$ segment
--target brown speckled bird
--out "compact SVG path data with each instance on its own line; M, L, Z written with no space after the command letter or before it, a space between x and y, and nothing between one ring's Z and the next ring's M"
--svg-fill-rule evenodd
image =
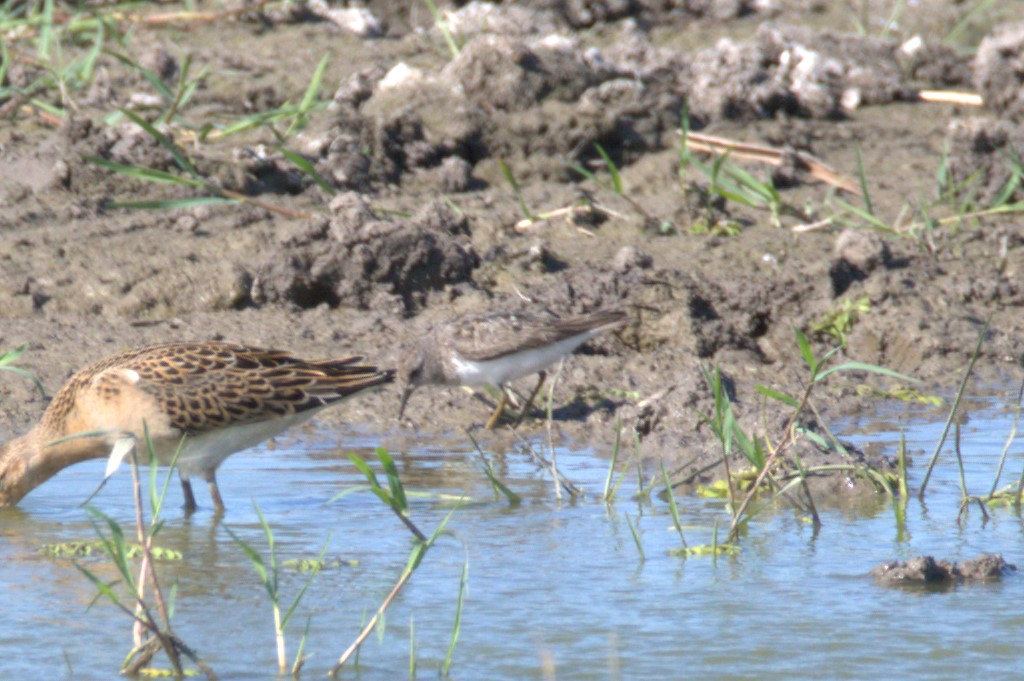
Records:
M304 360L282 351L217 342L183 342L149 346L108 357L77 372L57 394L33 429L0 447L0 507L11 506L62 469L79 461L110 456L119 460L135 443L143 450L147 429L158 462L168 466L181 446L176 463L183 489L187 514L197 508L190 481L195 475L207 482L215 509L221 513L224 507L215 476L217 467L231 454L253 446L313 416L318 411L365 390L391 382L395 372L359 364L361 357L323 360Z

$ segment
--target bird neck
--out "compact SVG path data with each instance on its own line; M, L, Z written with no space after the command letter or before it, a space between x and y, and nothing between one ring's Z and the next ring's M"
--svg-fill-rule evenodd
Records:
M60 434L38 426L27 434L0 446L0 507L14 506L24 497L58 472L71 465L90 459L105 457L111 447L101 438L93 437L72 439L59 442Z

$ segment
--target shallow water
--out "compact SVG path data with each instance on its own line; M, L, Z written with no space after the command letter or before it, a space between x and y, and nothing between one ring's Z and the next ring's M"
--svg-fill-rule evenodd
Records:
M524 499L517 507L494 495L471 445L433 446L394 455L407 490L431 495L411 498L412 519L428 534L452 509L442 494L466 498L442 537L387 613L386 625L365 643L356 666L350 662L341 678L380 679L408 678L412 631L418 677L434 677L448 649L464 562L469 564L468 587L451 676L456 679L778 678L955 677L1018 671L1024 628L1024 580L1016 575L996 584L963 586L943 593L880 588L866 573L880 562L922 554L962 561L984 551L1001 552L1009 562L1024 564L1021 517L1001 507L985 523L976 507L958 525L959 479L951 453L944 453L923 504L910 498L903 529L898 528L892 502L883 496L856 509L822 509L823 526L818 534L796 511L780 508L753 520L738 556L679 558L668 553L680 545L664 500L630 500L637 481L628 473L614 505L600 500L609 461L593 451L558 451L559 470L587 492L579 502L557 501L548 475L521 450L489 455L500 478ZM229 512L219 526L208 511L183 519L178 484L173 480L160 545L184 552L184 559L160 564L165 587L178 582L173 627L223 679L277 678L272 618L266 593L227 527L266 555L266 544L250 499L255 498L274 530L279 559L315 558L326 542L328 556L344 563L317 574L288 629L288 653L294 655L308 617L306 678L321 678L391 588L412 547L406 529L371 493L354 493L327 504L337 492L365 482L344 454L353 450L371 461L375 443L322 430L308 429L282 441L231 457L218 476ZM88 608L97 591L69 560L49 559L38 552L43 544L95 538L82 502L102 474L103 461L65 471L14 509L0 514L0 678L113 679L130 646L128 618L103 600ZM962 441L968 487L974 493L987 493L1012 417L1009 393L976 403ZM938 437L945 413L933 411L901 423L883 418L840 424L837 430L851 440L879 442L893 453L901 426L915 455L912 477L916 486ZM729 514L719 499L677 498L690 544L709 544L715 522L726 532ZM133 516L129 476L122 470L92 503L130 528ZM287 568L281 575L286 606L307 577ZM1003 481L1020 476L1023 452L1014 446ZM81 563L110 580L115 575L102 558L89 557ZM646 559L641 559L625 515L638 523Z

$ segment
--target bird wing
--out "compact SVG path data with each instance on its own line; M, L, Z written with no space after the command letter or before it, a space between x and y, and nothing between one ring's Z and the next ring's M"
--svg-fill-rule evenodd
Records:
M155 400L159 410L166 415L170 426L191 435L223 427L282 417L329 404L365 389L391 382L394 372L360 364L361 357L312 361L299 359L286 352L224 343L176 343L149 347L110 358L96 367L97 389L102 391L106 382L112 390L126 381Z
M513 353L547 346L573 336L593 331L596 333L620 325L627 317L622 311L608 310L568 318L546 317L529 314L499 314L482 317L469 317L458 320L451 325L450 330L452 346L464 358L476 361L492 359Z

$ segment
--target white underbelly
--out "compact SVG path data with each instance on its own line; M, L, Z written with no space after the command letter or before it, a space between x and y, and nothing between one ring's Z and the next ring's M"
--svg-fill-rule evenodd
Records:
M201 477L216 470L222 462L232 454L254 446L280 433L294 425L307 421L319 410L313 409L295 415L231 427L185 438L178 456L176 466L183 480L187 480L193 475ZM164 439L154 446L157 461L162 465L170 465L174 458L180 442ZM142 461L146 459L145 444L140 441L139 446Z
M594 332L586 332L563 340L548 346L514 353L497 358L483 361L468 360L456 356L454 360L456 370L463 384L468 386L497 385L533 374L552 366L582 343L594 335Z

